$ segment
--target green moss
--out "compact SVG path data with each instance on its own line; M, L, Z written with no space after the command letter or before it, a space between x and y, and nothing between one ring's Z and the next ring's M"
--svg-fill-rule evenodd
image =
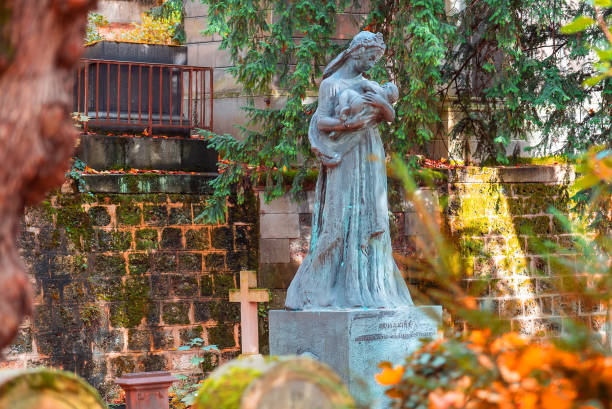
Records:
M68 204L63 205L58 211L57 216L57 227L61 227L77 249L85 251L90 251L94 243L94 231L92 227L92 220L88 213L85 212L79 199L73 197L73 201Z
M144 229L136 231L136 250L145 250L156 249L159 247L158 234L156 230L152 229Z
M141 275L147 272L150 268L150 264L149 255L146 253L133 253L129 255L128 259L129 261L129 265L130 275Z
M240 408L240 401L243 393L253 380L261 376L262 371L251 368L246 368L234 367L219 377L211 377L205 380L198 392L196 401L194 405L195 409L236 409Z
M175 302L173 303L167 303L163 305L162 314L163 321L167 324L171 325L178 324L189 324L189 304L181 302Z
M141 209L137 205L127 204L123 204L116 209L117 220L120 225L139 225L141 222L142 213Z

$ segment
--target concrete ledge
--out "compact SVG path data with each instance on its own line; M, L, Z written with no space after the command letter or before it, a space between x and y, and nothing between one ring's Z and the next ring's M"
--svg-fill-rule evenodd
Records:
M120 174L82 175L88 190L93 193L115 193L132 194L165 193L190 194L212 194L212 187L207 183L217 175L210 173L208 174Z
M449 170L449 183L556 183L572 182L575 178L575 168L571 165L533 165L531 166L505 167L469 167L453 169Z
M83 135L76 155L93 169L102 170L125 168L165 170L199 172L216 172L218 155L216 151L209 148L207 140L186 138L153 138L143 137L139 138L131 137L95 135Z

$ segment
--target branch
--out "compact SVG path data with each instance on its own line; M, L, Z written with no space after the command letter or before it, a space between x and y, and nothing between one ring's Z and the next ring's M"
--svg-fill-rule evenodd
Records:
M597 19L597 21L599 25L604 33L609 43L612 45L612 34L609 29L607 25L599 8L595 6L595 12Z

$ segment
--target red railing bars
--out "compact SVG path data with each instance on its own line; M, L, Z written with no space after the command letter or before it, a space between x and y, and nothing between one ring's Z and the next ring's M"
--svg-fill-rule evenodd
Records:
M89 116L88 126L106 128L130 127L139 129L146 128L151 135L155 129L170 129L190 131L194 128L213 130L213 69L209 67L200 67L165 64L117 61L93 59L82 59L81 64L76 74L76 83L74 89L75 112Z

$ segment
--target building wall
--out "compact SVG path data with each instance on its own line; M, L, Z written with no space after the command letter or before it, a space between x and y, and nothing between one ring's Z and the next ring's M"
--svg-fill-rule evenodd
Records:
M214 67L214 133L228 133L239 138L239 132L235 125L244 125L246 121L245 115L241 108L247 105L247 97L242 93L242 88L228 71L232 64L228 51L218 49L222 40L218 35L208 36L201 35L201 31L205 29L208 16L208 8L197 0L184 0L185 10L185 22L186 44L188 48L188 64L198 66L209 66ZM365 15L363 8L348 11L350 12L338 15L337 32L333 39L344 42L350 40L358 31L361 22ZM285 101L286 91L277 88L273 95L259 95L254 98L257 107L265 107L265 100L269 98L271 107L280 107Z
M604 305L582 305L570 294L560 291L554 284L564 273L550 259L563 254L563 248L572 247L573 237L564 231L549 209L552 205L565 214L571 213L571 186L574 176L572 170L560 166L514 168L465 168L447 171L447 181L434 188L422 189L421 194L428 208L438 216L441 228L449 233L468 263L468 275L462 280L465 288L483 288L476 300L482 308L490 309L509 322L512 329L528 335L552 337L558 336L563 332L564 316L578 317L596 332L602 333L605 314ZM282 308L287 287L306 253L310 242L313 192L307 192L308 201L295 203L287 196L269 203L260 202L259 273L259 285L270 289L273 296L270 308ZM397 255L421 258L428 242L420 224L420 217L411 205L403 200L398 185L392 182L389 189L393 247ZM562 248L551 252L542 250L536 243L547 240L557 244ZM403 269L409 282L423 290L423 283L411 278L411 274ZM455 325L460 327L463 323L456 321Z
M170 370L174 373L191 374L195 369L190 362L193 352L175 350L197 336L210 345L217 345L221 352L207 353L202 369L207 371L239 354L240 305L228 302L228 291L239 284L238 271L257 268L257 203L251 194L244 205L230 207L228 223L221 225L206 225L196 220L207 197L208 178L183 175L191 189L178 193L163 193L156 189L146 189L137 175L123 175L125 189L113 189L106 176L90 177L90 185L98 186L100 190L121 191L125 193L54 193L43 205L28 210L25 216L19 244L34 290L34 316L20 331L18 339L8 352L5 367L48 365L77 373L106 395L113 387L112 380L124 373L140 371ZM153 186L163 185L163 176L154 176Z

